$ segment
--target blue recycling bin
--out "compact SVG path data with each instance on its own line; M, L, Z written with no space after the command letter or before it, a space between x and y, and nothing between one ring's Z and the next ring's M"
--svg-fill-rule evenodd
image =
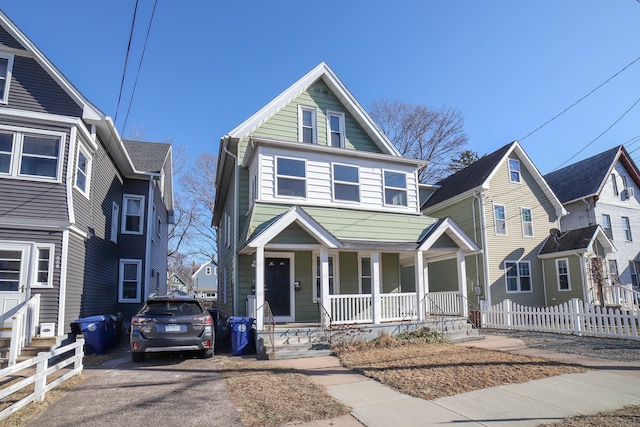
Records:
M79 328L82 333L85 340L85 344L91 348L96 355L105 354L112 344L115 331L115 323L112 315L98 315L89 317L77 319L75 322L78 324Z
M229 327L231 331L231 342L232 354L236 356L248 354L250 349L254 348L253 335L253 325L256 319L248 317L230 317L228 321Z

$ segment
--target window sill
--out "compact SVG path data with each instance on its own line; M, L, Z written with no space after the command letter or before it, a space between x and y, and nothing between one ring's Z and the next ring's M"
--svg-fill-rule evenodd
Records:
M30 286L30 289L52 289L55 287L52 285L45 285L35 284Z

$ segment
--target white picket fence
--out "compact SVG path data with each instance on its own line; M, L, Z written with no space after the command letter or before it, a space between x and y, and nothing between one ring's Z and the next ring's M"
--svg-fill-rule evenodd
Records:
M25 397L0 412L0 421L30 403L43 400L47 392L73 376L81 373L83 368L83 351L84 339L78 339L76 342L49 352L42 352L32 358L0 370L0 383L8 382L15 373L35 366L36 372L32 375L7 387L0 388L0 402L15 393L34 383L34 390ZM49 367L49 361L60 355L72 351L73 355ZM63 375L47 383L48 376L64 368L71 369Z
M603 308L575 299L563 304L551 307L528 307L517 304L507 299L500 303L489 307L486 303L481 304L482 327L524 330L562 333L578 335L633 339L640 340L638 333L639 329L640 316L632 312Z

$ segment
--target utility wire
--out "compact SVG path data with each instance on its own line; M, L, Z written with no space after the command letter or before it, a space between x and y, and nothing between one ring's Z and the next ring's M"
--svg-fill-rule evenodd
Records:
M125 130L132 104L134 98L141 69L149 37L150 32L154 17L157 5L157 0L155 0L153 9L151 17L149 23L144 44L138 67L137 71L134 85L130 99L128 107L123 126L122 127L123 132Z
M126 74L127 68L131 47L136 19L138 7L138 0L136 0L134 12L131 25L128 43L122 76L117 105L116 106L116 110L114 118L114 124L116 123L121 102L123 90Z
M548 124L557 118L576 105L589 96L628 68L640 59L640 56L624 67L598 86L587 94L575 102L553 117L541 125L537 128L530 132L518 141L522 141Z

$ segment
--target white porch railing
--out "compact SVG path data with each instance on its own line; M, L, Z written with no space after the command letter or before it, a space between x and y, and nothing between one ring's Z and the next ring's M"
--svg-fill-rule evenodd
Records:
M12 325L10 349L8 362L9 366L15 364L18 357L24 347L30 344L36 332L36 328L39 323L40 303L40 294L35 294L31 299L24 304L12 317Z
M381 321L394 321L412 319L417 318L416 292L410 293L397 293L381 294Z
M358 294L352 294L348 295L329 295L330 308L329 312L332 319L332 323L336 324L355 323L373 323L372 312L372 297L369 293L364 295Z
M634 290L629 287L621 285L609 285L602 287L603 297L606 306L616 306L634 310L638 310L640 306L640 292Z
M451 291L447 292L431 292L427 294L426 302L427 306L426 309L428 314L435 313L446 315L457 316L462 313L461 300L459 292L455 291Z

